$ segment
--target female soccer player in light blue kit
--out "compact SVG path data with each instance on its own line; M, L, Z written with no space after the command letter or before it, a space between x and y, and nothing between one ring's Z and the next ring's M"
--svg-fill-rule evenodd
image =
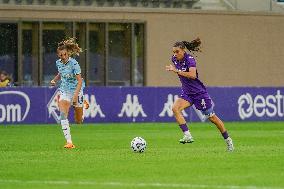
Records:
M186 121L182 114L183 110L193 105L199 110L218 128L222 135L227 145L228 151L233 151L234 149L233 143L222 121L218 117L215 113L213 109L213 103L203 83L199 80L197 71L196 66L196 62L193 56L186 52L186 49L190 51L199 51L199 49L201 42L199 38L198 38L190 42L184 41L180 42L176 42L173 47L173 52L172 61L173 65L166 66L166 70L171 71L179 76L182 86L182 91L180 97L175 102L172 109L173 109L174 115L180 127L184 134L184 138L180 139L180 143L190 143L194 141L192 136L187 126Z
M75 41L74 37L68 39L63 41L58 44L57 54L60 59L56 60L56 65L58 69L58 73L51 82L52 85L55 85L58 80L62 80L59 88L60 92L60 96L58 106L59 104L60 116L60 121L62 128L63 133L67 142L64 148L76 148L72 141L71 136L68 118L68 115L71 104L76 107L83 107L83 93L84 83L81 76L81 70L80 66L76 60L70 57L73 55L79 55L82 50Z

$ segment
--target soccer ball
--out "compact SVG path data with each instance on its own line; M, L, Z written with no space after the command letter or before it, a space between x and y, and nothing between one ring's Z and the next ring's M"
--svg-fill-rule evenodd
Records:
M131 142L131 149L135 152L139 152L141 153L145 151L147 144L145 140L141 137L135 137Z

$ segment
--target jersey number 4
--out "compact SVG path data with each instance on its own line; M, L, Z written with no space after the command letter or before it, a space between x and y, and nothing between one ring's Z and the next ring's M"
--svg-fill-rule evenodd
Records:
M202 109L206 109L206 103L204 99L201 100L201 106L204 108Z

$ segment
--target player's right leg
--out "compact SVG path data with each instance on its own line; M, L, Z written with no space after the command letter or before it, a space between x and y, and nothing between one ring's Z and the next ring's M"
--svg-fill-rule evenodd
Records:
M65 144L64 148L75 148L75 147L72 142L71 136L69 123L68 118L69 109L71 105L70 95L62 93L60 95L58 106L59 104L60 116L60 122L64 136L66 140L66 146ZM72 95L71 98L72 100Z
M184 99L180 98L178 98L174 103L172 110L176 119L177 123L178 123L180 128L184 134L183 138L179 140L179 142L184 144L186 143L190 143L194 142L193 138L187 126L186 121L183 115L182 116L182 111L186 108L192 105L191 104L189 101L188 101Z

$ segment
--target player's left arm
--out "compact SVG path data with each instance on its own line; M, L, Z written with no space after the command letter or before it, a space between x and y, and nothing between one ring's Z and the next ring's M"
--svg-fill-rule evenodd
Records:
M82 79L81 74L77 74L76 77L76 78L78 82L73 96L73 102L74 104L72 105L76 105L77 104L78 96L82 86Z

